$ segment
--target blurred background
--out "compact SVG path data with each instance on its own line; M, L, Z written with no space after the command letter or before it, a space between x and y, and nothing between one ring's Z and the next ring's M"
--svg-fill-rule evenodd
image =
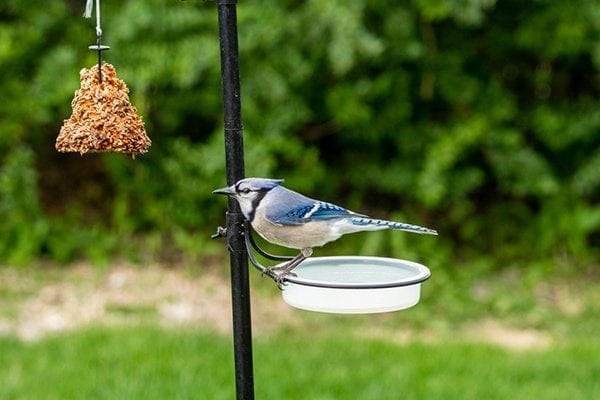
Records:
M600 241L600 119L598 70L600 63L600 11L594 3L483 1L345 2L251 1L239 8L239 31L247 176L283 177L289 187L371 214L432 226L442 232L435 244L407 234L405 250L449 268L459 258L484 258L500 267L541 261L567 261L560 267L577 271L589 264ZM130 88L131 97L153 141L152 152L135 160L113 155L58 155L53 145L79 83L79 70L94 65L96 55L86 47L95 42L95 19L82 20L82 1L20 2L8 0L2 5L1 56L2 61L0 146L1 234L0 256L7 264L22 265L41 256L62 263L78 258L149 257L203 256L212 228L223 221L224 202L210 193L225 184L218 37L213 4L193 1L104 2L103 41L113 47L104 56ZM382 235L382 244L394 247L392 235Z
M363 332L366 326L380 325L389 330L373 334L374 340L404 337L403 345L424 339L435 350L459 331L469 343L494 335L538 334L549 347L562 342L569 355L583 353L584 359L573 359L575 377L557 397L600 394L599 293L600 261L600 5L597 1L429 0L395 1L370 0L336 1L257 0L240 2L238 12L246 175L285 179L288 187L372 216L428 226L441 232L437 239L391 231L352 235L316 251L316 255L355 254L406 258L429 265L434 276L424 286L422 304L405 313L347 319L293 311L295 321L269 331L276 339L303 346L302 332L326 331L320 339L325 350L340 329ZM210 194L225 183L218 32L215 2L162 0L102 1L103 42L112 48L103 55L125 82L153 143L148 154L134 158L113 154L59 154L53 146L79 83L79 70L93 66L97 55L86 48L95 42L95 19L82 19L84 1L3 0L0 6L0 266L3 276L0 325L11 345L22 306L48 286L92 280L82 293L114 284L123 290L149 267L157 277L177 273L200 287L211 276L227 289L227 258L225 242L209 240L217 225L224 225L225 201ZM138 304L116 305L112 312L148 322L157 304ZM282 314L274 285L253 276L253 291ZM289 384L280 390L261 388L263 398L306 398ZM347 398L395 398L385 392L359 392L355 389ZM20 375L12 381L14 398L37 398L18 389L25 379ZM473 391L473 398L504 398L515 393ZM511 351L492 354L509 359L505 375L519 365ZM83 333L82 343L114 331ZM419 395L437 398L425 382ZM25 364L22 351L14 350L14 362ZM231 392L213 392L208 398L228 398ZM561 368L558 358L539 362ZM543 386L523 398L539 398ZM554 369L547 382L557 382ZM156 286L163 279L147 278ZM459 346L456 359L466 351ZM439 398L454 398L447 391Z

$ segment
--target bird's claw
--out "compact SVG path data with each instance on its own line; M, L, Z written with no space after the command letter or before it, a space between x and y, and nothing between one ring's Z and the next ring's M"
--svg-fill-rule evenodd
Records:
M286 285L286 278L289 277L297 277L297 274L290 272L284 273L286 272L281 272L274 277L274 279L279 289L279 290L283 290L285 285Z
M297 277L297 274L286 268L289 266L285 263L269 268L267 268L261 273L268 276L272 278L276 283L279 289L282 290L286 283L285 281L287 277Z

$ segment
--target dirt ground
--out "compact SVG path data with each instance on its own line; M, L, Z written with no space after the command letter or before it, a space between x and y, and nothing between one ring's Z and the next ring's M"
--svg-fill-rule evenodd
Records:
M229 280L226 274L213 271L194 273L181 268L143 267L124 264L105 268L92 267L85 264L78 264L65 268L35 269L0 268L0 335L14 335L26 341L38 340L48 334L70 330L89 325L133 324L143 322L157 323L169 328L204 328L230 336L232 330ZM521 330L509 328L497 321L488 319L471 323L463 329L467 339L479 342L485 342L516 350L550 346L553 340L547 333L533 329ZM252 308L253 330L255 335L267 334L283 327L301 326L307 313L297 311L283 302L273 286L273 293L252 293ZM413 340L432 341L439 340L435 334L426 332L414 332L404 329L395 331L378 327L371 327L358 330L357 335L367 338L390 339L404 343Z
M24 340L35 340L45 335L92 324L122 324L146 321L158 322L166 327L202 327L226 334L231 332L231 304L229 284L227 277L214 272L209 272L195 275L179 268L169 269L156 266L142 267L123 265L98 269L82 263L70 267L45 273L37 271L31 274L19 269L9 268L0 269L0 293L4 292L0 304L0 333L16 335ZM293 311L277 297L253 296L253 326L258 333L269 330L293 318Z

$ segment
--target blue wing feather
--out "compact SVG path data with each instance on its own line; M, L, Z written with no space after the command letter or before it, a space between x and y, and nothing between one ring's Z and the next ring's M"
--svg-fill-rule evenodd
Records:
M285 215L290 218L292 218L303 219L306 214L314 207L314 204L308 204L310 205L301 206L297 208L289 210Z
M328 220L356 216L358 215L342 207L327 203L315 201L308 204L302 205L295 208L289 209L283 214L275 218L271 218L274 222L286 225L289 224L295 225L302 224L312 221L317 221Z
M335 205L329 203L319 202L315 204L316 208L312 208L305 216L305 220L326 220L339 218L343 218L351 216L355 216L358 215L340 206Z
M329 203L319 201L312 199L280 186L269 192L268 196L273 196L268 200L271 205L268 209L265 216L272 222L283 225L300 225L312 221L318 221L350 217L362 216L342 207Z

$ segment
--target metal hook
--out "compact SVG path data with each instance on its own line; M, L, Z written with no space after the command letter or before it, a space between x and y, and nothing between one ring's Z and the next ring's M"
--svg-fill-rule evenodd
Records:
M243 233L248 256L252 264L264 275L266 275L276 282L280 288L283 282L282 277L275 272L273 268L266 267L259 263L252 250L252 247L263 257L276 261L283 261L283 262L292 260L295 257L285 256L279 256L271 254L261 249L255 241L251 233L251 230L248 221L245 221Z
M256 242L251 232L249 221L244 221L244 224L242 233L244 237L246 250L248 257L253 265L264 275L268 276L276 282L280 288L283 283L283 277L275 271L273 267L267 267L261 264L254 255L253 249L263 257L275 261L288 262L294 259L296 257L288 256L280 256L269 253L262 249ZM219 226L216 231L217 232L210 237L213 239L222 238L227 237L227 229Z
M252 247L262 256L266 258L270 259L274 261L289 261L294 258L290 256L280 256L271 254L267 252L260 248L254 239L252 233L251 235L251 230L247 221L245 221L244 228L244 234L248 239Z
M95 45L88 46L89 50L98 51L98 75L99 83L102 83L102 61L101 52L105 50L109 50L111 46L101 45L102 31L100 21L100 0L96 0L96 34L97 40ZM90 17L91 15L91 0L88 0L88 4L86 7L86 12L83 16Z

